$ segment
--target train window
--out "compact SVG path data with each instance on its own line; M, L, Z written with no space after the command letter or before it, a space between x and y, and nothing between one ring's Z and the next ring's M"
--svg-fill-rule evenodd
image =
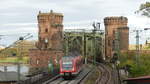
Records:
M73 66L72 62L64 62L63 64L63 68L69 68L73 67Z

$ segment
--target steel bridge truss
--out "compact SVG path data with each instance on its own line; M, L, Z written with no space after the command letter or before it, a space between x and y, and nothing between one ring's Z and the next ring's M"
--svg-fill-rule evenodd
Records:
M91 30L77 29L68 29L64 31L64 51L66 56L69 54L67 53L73 52L77 52L83 56L87 59L87 58L94 59L95 61L98 60L100 61L103 58L104 54L103 55L104 51L104 31Z

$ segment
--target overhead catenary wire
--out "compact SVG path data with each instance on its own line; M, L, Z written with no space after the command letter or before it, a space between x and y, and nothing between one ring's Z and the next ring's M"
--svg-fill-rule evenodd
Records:
M23 41L19 39L19 40L16 41L11 44L0 51L0 53L1 53L6 50L12 47L18 43L22 42ZM23 36L24 39L22 40L26 40L33 37L34 36L29 34L31 33L26 34L28 35Z

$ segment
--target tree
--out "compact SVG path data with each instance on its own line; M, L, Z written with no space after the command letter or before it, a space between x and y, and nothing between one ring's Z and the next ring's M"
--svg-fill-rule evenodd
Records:
M150 17L150 2L146 2L146 3L141 4L139 10L135 12L137 13L141 13L141 15L145 16Z

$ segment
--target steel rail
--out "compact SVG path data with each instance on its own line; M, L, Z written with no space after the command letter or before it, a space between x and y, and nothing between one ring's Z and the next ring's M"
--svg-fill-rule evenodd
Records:
M101 75L99 77L96 81L96 84L111 84L112 82L111 81L112 77L110 69L109 70L107 66L103 64L99 64L99 67L98 67L100 71Z
M92 72L93 69L89 68L83 68L83 69L78 75L78 76L71 80L65 80L59 76L57 76L41 84L80 84L82 81L82 79L83 81L85 77L88 76L89 73Z

